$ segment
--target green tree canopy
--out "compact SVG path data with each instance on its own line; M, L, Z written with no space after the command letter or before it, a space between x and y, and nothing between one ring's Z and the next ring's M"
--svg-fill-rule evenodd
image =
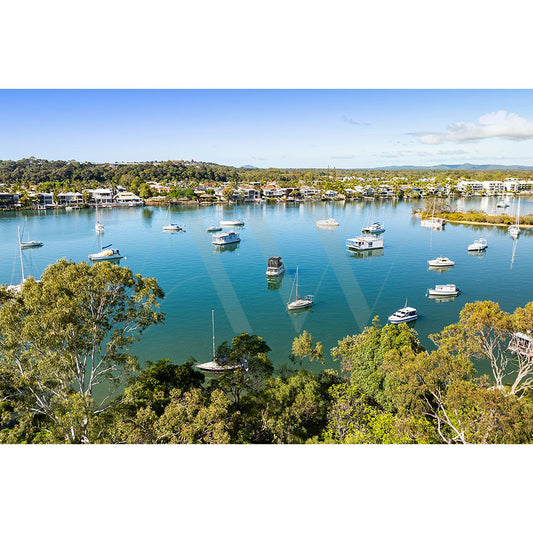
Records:
M105 262L93 265L60 260L47 268L39 283L30 277L24 284L21 293L3 304L0 310L0 367L12 377L12 387L16 392L8 398L21 418L38 419L49 425L59 422L56 409L59 405L67 413L71 404L75 404L79 413L78 421L65 425L64 440L70 442L89 442L88 426L91 416L103 411L109 404L108 399L128 374L137 369L137 359L129 349L146 328L163 320L163 314L158 311L159 301L164 295L154 278L145 278L127 268Z

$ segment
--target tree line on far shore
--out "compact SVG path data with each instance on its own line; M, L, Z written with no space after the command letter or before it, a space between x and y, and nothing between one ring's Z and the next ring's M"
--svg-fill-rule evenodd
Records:
M159 306L164 295L156 280L133 273L127 268L105 263L91 265L60 260L46 269L39 283L29 277L19 294L0 288L0 443L163 443L375 443L529 443L533 441L533 351L527 350L509 351L508 345L515 333L533 331L533 302L508 314L493 302L466 303L458 321L430 337L437 348L430 351L420 344L416 332L405 324L381 326L377 318L360 333L339 340L331 355L341 363L341 371L310 372L306 367L310 361L324 362L323 346L307 331L295 338L286 363L276 370L269 358L270 346L262 337L245 332L218 346L216 362L234 369L209 378L197 370L192 360L177 366L166 357L141 369L132 348L145 329L165 321ZM484 360L488 375L481 375L474 367L475 360Z

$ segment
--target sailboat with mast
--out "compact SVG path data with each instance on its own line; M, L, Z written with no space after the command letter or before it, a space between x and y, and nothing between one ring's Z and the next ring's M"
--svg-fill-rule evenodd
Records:
M520 217L520 197L518 200L518 204L515 224L509 226L508 230L509 234L513 237L517 237L520 233L519 221Z
M421 226L428 227L432 229L442 229L446 223L446 220L442 218L436 218L434 215L435 213L436 197L434 198L432 214L431 218L421 219Z
M28 240L26 241L22 241L20 235L20 231L19 234L19 244L21 248L35 248L43 246L43 242L34 240L30 240L29 231L28 232ZM26 218L25 222L26 224L27 216ZM24 232L24 226L23 228L23 234Z
M298 268L297 266L295 279L293 283L293 286L291 290L291 294L289 298L289 302L287 304L287 310L297 310L306 308L312 306L313 302L313 295L309 295L298 297ZM295 294L296 298L294 301L290 301L294 288L296 288Z
M98 216L98 205L96 202L96 213L95 230L97 233L101 233L104 232L104 225L99 221Z
M19 252L21 268L21 274L22 278L21 283L17 284L8 285L7 288L9 290L17 293L21 292L23 286L26 279L24 274L24 270L22 250L21 241L20 230L20 226L17 226L18 234L19 248ZM41 280L35 280L38 282Z
M195 365L197 369L205 372L214 373L221 373L229 371L236 370L242 366L242 364L228 365L221 364L216 361L215 342L215 336L214 313L214 308L212 311L212 349L213 355L212 361Z

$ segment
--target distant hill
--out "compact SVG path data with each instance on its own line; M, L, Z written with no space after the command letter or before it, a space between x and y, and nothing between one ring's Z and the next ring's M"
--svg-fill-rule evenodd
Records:
M254 169L258 169L258 167L250 165L244 165L239 168Z
M533 170L533 167L520 165L508 165L488 164L476 165L468 163L464 163L462 164L443 164L431 166L421 166L409 165L397 166L375 167L376 170L406 170L410 169L417 170L428 170L432 169L437 170Z

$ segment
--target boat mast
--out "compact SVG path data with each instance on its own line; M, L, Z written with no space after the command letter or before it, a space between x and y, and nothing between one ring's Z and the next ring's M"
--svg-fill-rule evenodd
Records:
M20 233L20 226L17 226L18 231L19 249L21 265L22 279L22 283L24 283L25 279L24 275L23 262L22 251Z
M212 309L212 339L213 357L213 361L215 361L215 337L214 318L214 309Z

